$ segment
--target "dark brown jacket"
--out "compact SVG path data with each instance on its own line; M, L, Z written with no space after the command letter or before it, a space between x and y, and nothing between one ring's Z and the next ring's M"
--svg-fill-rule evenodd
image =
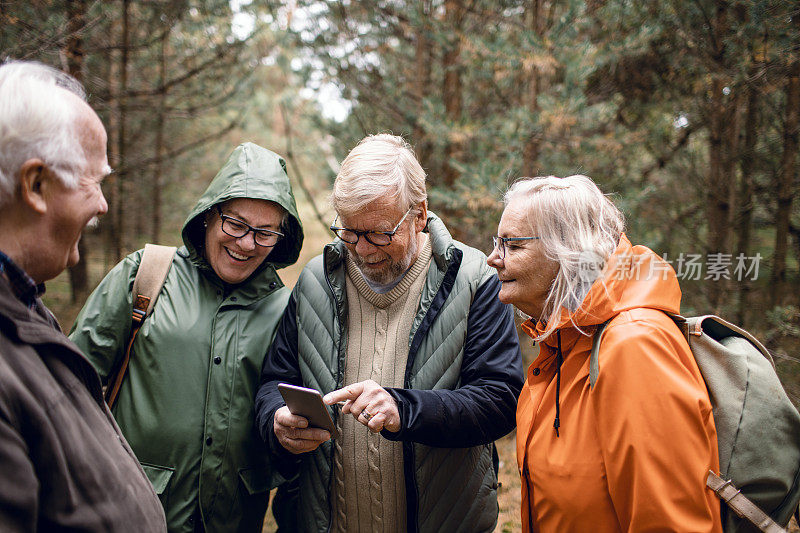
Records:
M166 531L164 514L156 494L103 402L99 377L74 344L63 335L49 312L39 300L38 309L31 311L14 296L5 277L0 276L0 530L7 532L59 531L66 530L101 532L109 531L153 532Z

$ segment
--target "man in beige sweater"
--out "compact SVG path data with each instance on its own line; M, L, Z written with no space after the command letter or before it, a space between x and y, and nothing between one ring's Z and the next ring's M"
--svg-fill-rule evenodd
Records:
M264 366L256 403L257 426L287 479L299 472L297 501L281 497L275 505L278 516L298 519L287 528L303 531L484 531L493 530L497 517L495 440L513 429L516 400L522 384L521 358L511 309L496 300L500 284L481 252L453 240L441 220L428 211L424 172L407 143L400 136L378 135L365 138L344 160L334 185L333 204L338 214L331 227L338 238L306 266L297 283ZM307 420L290 412L276 390L280 381L322 390L341 435L332 442L327 431L308 426Z

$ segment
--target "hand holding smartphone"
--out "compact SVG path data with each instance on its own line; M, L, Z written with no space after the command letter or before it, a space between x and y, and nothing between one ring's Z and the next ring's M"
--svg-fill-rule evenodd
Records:
M308 421L310 427L318 427L326 430L331 434L332 438L339 438L339 433L322 398L322 394L318 391L310 388L302 387L285 383L279 383L278 388L290 412L295 415L305 417Z

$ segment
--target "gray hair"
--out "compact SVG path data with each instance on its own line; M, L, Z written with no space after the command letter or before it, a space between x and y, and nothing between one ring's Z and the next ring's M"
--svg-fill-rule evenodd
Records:
M417 160L411 147L402 137L386 134L366 136L348 155L342 163L334 184L331 200L334 208L340 215L351 215L376 199L388 196L396 199L402 210L420 203L427 199L425 180L425 172Z
M45 162L67 187L77 186L75 171L85 166L86 160L77 130L76 120L78 116L76 106L69 99L68 90L85 102L86 94L80 82L68 74L38 62L20 61L10 61L0 66L0 205L7 203L13 197L17 182L19 169L27 160L38 158Z
M512 202L523 202L532 234L539 236L544 252L549 259L557 263L559 268L543 306L542 317L533 317L547 322L547 327L540 339L547 337L555 330L558 317L563 307L572 312L579 307L595 280L599 278L607 262L615 251L624 228L624 216L616 206L606 197L588 176L575 175L564 178L550 177L523 178L515 182L505 194L503 203L507 206Z

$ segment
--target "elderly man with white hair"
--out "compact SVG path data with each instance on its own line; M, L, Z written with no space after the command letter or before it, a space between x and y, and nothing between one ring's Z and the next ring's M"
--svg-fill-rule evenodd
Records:
M39 298L44 289L43 283L79 261L77 244L84 228L108 210L99 184L110 171L106 154L106 132L96 113L86 104L84 89L73 77L36 62L13 62L0 66L0 528L4 531L166 531L164 515L156 494L105 405L98 376L76 346L63 335L56 320Z
M276 517L294 517L298 524L282 524L300 531L494 531L497 519L497 457L493 442L513 429L516 400L522 385L521 357L511 309L497 300L500 285L481 252L453 240L442 221L427 210L425 173L404 139L386 134L367 137L348 154L335 181L332 201L338 215L331 228L338 238L302 271L264 365L256 403L256 424L287 479L299 473L295 498L278 498ZM288 411L277 388L279 381L314 388L324 393L341 437L331 440L328 431L308 426L307 420Z

